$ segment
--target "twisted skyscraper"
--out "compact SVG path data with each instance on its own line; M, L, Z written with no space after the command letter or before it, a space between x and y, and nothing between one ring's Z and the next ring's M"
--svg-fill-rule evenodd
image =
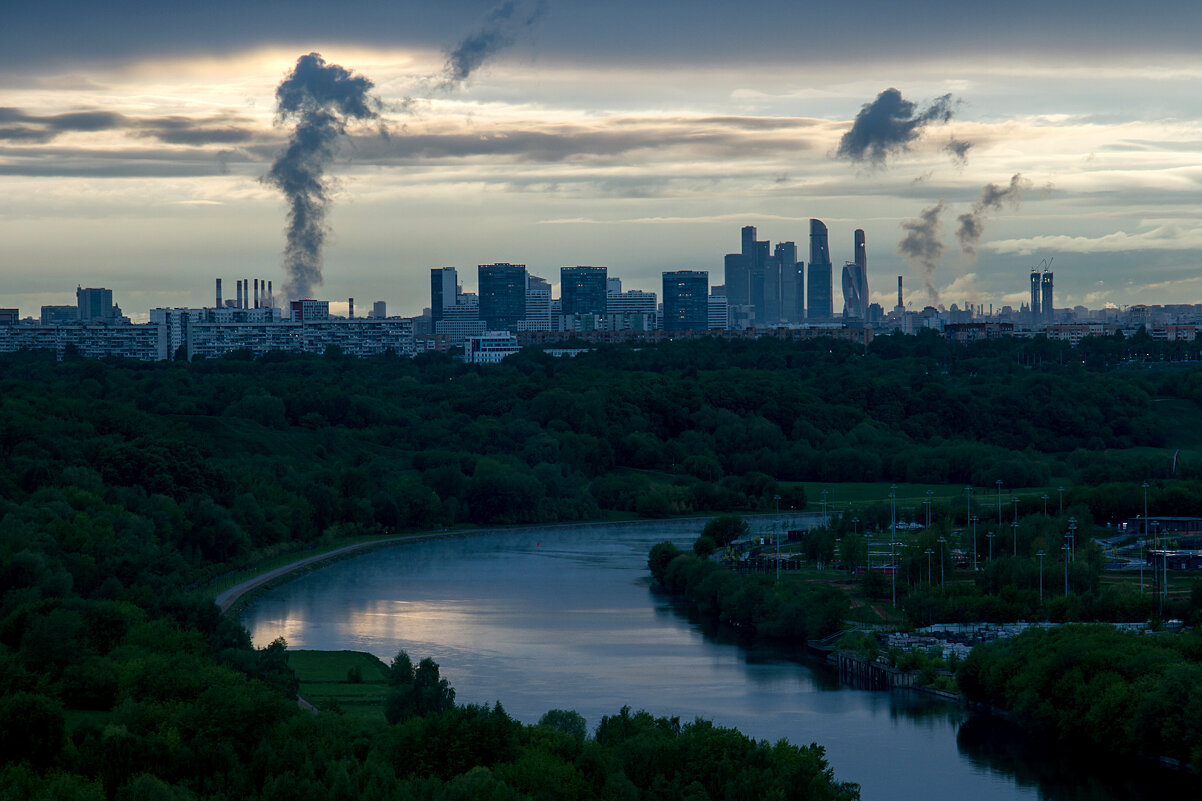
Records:
M854 233L855 261L845 263L843 268L842 283L844 302L844 318L866 320L868 303L867 266L865 234L862 229L857 229Z

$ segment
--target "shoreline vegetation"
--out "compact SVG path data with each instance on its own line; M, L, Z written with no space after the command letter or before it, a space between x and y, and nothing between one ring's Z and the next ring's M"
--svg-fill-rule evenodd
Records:
M651 547L647 566L656 585L688 602L700 615L766 639L807 646L836 665L841 681L870 688L915 690L1003 718L1021 730L1059 747L1151 762L1197 775L1202 767L1202 633L1196 631L1145 634L1099 623L1068 623L1050 628L1032 627L1017 636L978 644L963 658L945 658L940 647L921 649L882 648L874 631L852 630L845 619L852 601L845 590L805 575L740 574L711 557L719 547L733 545L748 527L736 518L717 518L700 533L690 554L665 541ZM913 620L905 620L893 628L913 629Z
M1005 485L1008 500L1066 486L1064 502L1086 529L1137 516L1147 502L1160 515L1202 515L1202 439L1193 423L1202 401L1202 370L1175 361L1183 344L1089 337L1077 348L1044 340L991 341L964 346L926 332L877 338L867 350L839 342L689 341L638 348L605 345L565 361L531 348L494 367L466 365L440 354L355 360L333 349L324 356L240 355L200 362L131 363L18 352L0 360L0 793L31 799L246 799L458 797L547 774L500 767L512 759L536 765L546 753L572 754L566 781L581 781L579 797L643 794L667 774L628 775L621 760L508 724L498 710L461 710L367 731L342 714L303 715L295 707L297 681L282 641L254 648L245 630L213 603L249 561L280 559L318 543L338 544L442 528L582 523L614 516L643 519L815 509L820 491L859 483L861 529L881 531L890 484L946 487L927 507L953 535L961 487ZM699 732L625 712L606 729L617 752L651 740L685 760ZM450 741L458 726L472 747L461 762L435 752L413 763L399 755ZM776 769L799 763L821 769L820 755L753 755L731 735L729 747ZM761 625L787 630L798 626L787 602L761 586L758 597L780 603ZM1017 529L1023 549L1060 544L1050 524ZM836 617L834 594L819 590L824 610L803 624L816 632ZM923 512L920 498L898 498L898 514L913 521ZM810 797L842 797L850 793L818 778ZM506 750L509 736L540 745L534 752ZM847 504L822 506L846 526ZM1031 598L1031 576L1022 574L1019 600ZM909 582L925 560L911 554ZM834 555L834 533L820 556Z

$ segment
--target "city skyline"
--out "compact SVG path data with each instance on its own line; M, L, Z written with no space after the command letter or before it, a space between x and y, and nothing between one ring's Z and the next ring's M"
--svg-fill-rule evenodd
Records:
M274 125L277 86L302 55L313 52L372 83L380 119L349 125L328 170L334 185L319 297L386 301L395 314L419 314L429 294L429 268L512 262L556 282L561 266L606 265L630 287L656 291L664 271L703 270L718 284L734 226L756 226L767 241L794 242L805 255L811 217L827 223L834 270L853 258L852 231L863 228L871 251L870 301L892 309L894 276L904 275L912 306L972 302L1019 307L1030 296L1026 277L1043 259L1055 259L1057 306L1202 301L1202 228L1196 203L1202 106L1193 87L1202 70L1193 43L1202 27L1202 11L1190 3L1167 3L1152 9L1101 7L1083 21L1069 4L1020 4L961 17L932 2L901 10L879 3L860 11L767 2L690 14L671 1L649 9L620 1L602 10L528 2L507 6L469 2L387 9L353 3L340 11L302 4L291 18L225 3L144 15L138 3L119 2L102 10L68 2L13 9L0 36L0 233L4 305L28 310L70 301L62 287L109 286L135 314L155 306L204 305L212 290L199 276L256 275L283 285L284 198L263 180L287 141L288 125ZM836 45L841 30L862 40L854 49ZM803 49L765 31L793 30Z

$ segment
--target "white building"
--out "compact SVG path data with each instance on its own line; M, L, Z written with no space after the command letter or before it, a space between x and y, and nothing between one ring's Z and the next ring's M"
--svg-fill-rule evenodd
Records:
M0 326L0 353L9 353L21 350L52 350L60 361L68 351L86 358L116 357L146 361L162 360L170 357L166 325L152 323L143 325L34 325Z
M468 363L487 364L495 364L500 362L506 357L518 352L520 348L517 338L512 333L505 331L493 331L468 338L465 344L465 351L464 358Z

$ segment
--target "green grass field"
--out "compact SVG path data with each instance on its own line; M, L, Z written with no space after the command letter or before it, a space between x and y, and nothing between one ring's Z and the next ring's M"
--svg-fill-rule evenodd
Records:
M335 708L346 714L364 719L379 720L383 718L383 704L388 692L388 667L374 655L355 651L333 651L297 650L288 652L288 661L300 681L299 695L320 709ZM362 682L352 682L349 677L352 668L358 668Z

